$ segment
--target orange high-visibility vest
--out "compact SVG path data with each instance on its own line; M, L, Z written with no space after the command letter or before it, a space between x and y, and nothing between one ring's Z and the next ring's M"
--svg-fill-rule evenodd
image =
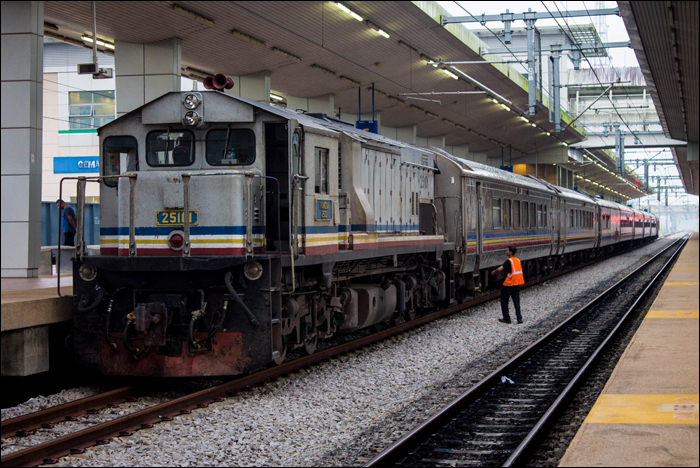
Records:
M515 257L510 257L509 260L511 264L511 272L507 276L502 286L514 286L521 285L525 283L520 260Z

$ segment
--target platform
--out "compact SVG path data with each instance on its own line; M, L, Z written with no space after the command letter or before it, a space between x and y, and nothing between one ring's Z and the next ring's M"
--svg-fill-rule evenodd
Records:
M694 232L655 301L617 365L604 389L564 455L559 466L699 466L699 428L698 424L699 390L699 366L698 233Z
M58 276L40 276L36 278L1 278L1 289L2 376L25 376L47 371L49 364L49 325L71 321L73 317L72 274L61 274L61 292L64 297L59 297L57 290Z

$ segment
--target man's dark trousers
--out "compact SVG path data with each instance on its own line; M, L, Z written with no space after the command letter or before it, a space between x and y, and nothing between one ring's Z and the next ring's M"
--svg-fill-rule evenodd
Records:
M517 286L502 286L501 291L501 305L503 317L504 321L510 322L510 319L508 307L509 297L512 297L515 309L517 321L522 321L521 311L520 306L520 298L519 294L520 286L516 285Z

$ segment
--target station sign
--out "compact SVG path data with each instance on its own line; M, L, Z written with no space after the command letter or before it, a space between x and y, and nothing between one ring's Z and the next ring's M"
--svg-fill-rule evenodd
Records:
M100 168L99 161L99 156L84 156L80 157L53 157L53 174L78 173L99 173Z

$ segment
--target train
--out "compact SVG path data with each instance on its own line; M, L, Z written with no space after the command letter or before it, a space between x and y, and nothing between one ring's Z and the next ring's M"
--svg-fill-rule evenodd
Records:
M527 281L567 264L604 256L657 238L658 220L654 215L525 176L456 157L436 147L419 147L354 128L353 124L321 114L304 113L215 91L170 92L99 128L100 177L78 177L78 230L73 268L75 358L79 364L105 375L176 377L239 375L284 362L288 353L313 354L320 339L406 321L437 307L464 302L494 281L488 273L503 263L507 246L517 246ZM100 184L100 253L88 255L81 231L86 183Z

